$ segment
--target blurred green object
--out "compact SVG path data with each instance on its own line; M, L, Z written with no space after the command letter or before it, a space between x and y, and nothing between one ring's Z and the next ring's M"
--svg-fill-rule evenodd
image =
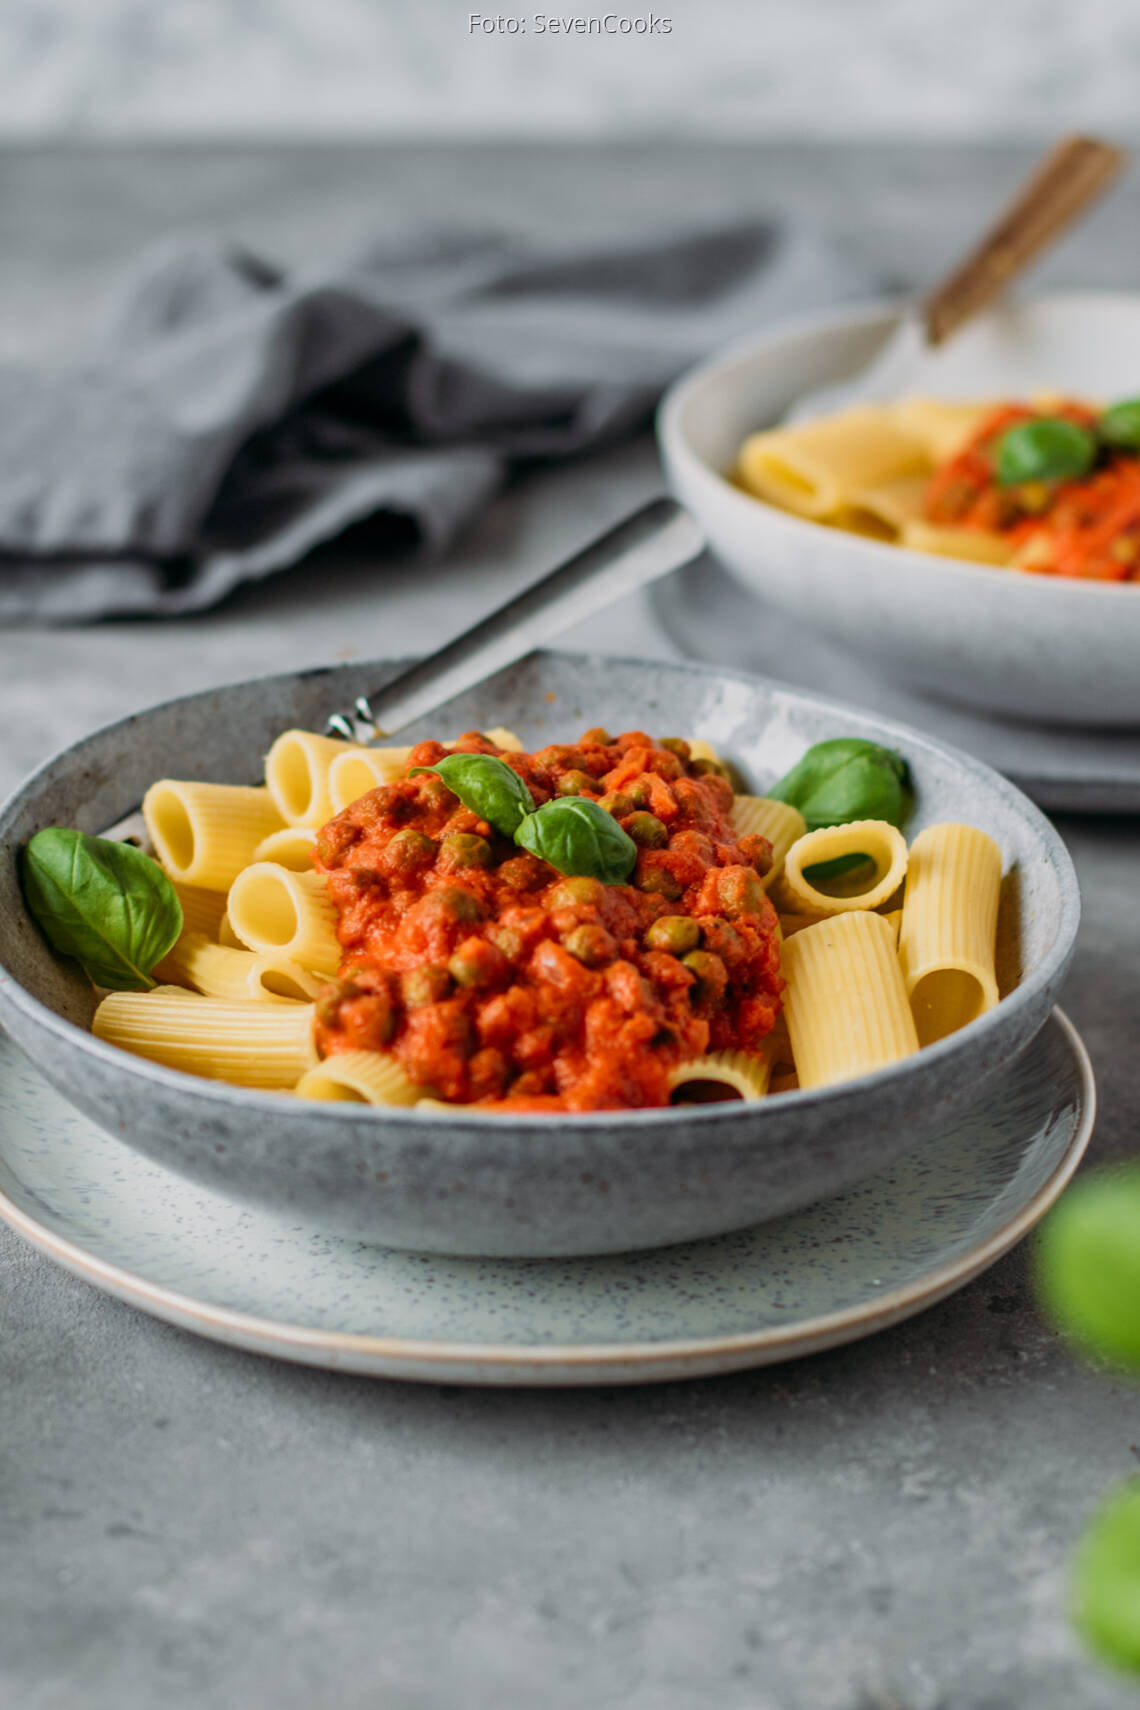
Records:
M1038 1259L1041 1292L1048 1311L1065 1333L1088 1353L1140 1371L1140 1166L1131 1165L1121 1169L1101 1171L1072 1187L1043 1227Z
M1087 1531L1077 1557L1075 1583L1077 1623L1087 1642L1111 1663L1140 1672L1140 1477L1115 1492L1100 1510Z
M1140 1165L1099 1171L1071 1188L1043 1226L1037 1253L1039 1289L1047 1310L1063 1330L1082 1350L1140 1372ZM1088 1528L1077 1558L1074 1584L1076 1621L1087 1643L1107 1661L1140 1673L1140 1479L1134 1479L1110 1497Z

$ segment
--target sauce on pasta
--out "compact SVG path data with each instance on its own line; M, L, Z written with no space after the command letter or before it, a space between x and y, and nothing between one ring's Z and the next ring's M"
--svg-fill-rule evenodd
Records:
M671 1071L708 1051L759 1053L781 1007L777 916L760 883L772 861L772 844L761 834L738 835L730 823L733 789L716 763L693 758L685 741L657 742L640 730L615 737L595 728L573 746L552 746L533 753L506 752L475 732L448 747L425 741L412 750L408 766L430 766L454 751L495 754L524 780L537 806L558 795L583 795L601 803L639 846L629 884L566 876L497 832L455 796L436 773L410 777L373 789L324 826L317 837L316 862L335 908L344 958L338 977L318 1003L317 1042L322 1055L364 1050L391 1053L417 1084L445 1099L516 1111L659 1107L669 1103Z

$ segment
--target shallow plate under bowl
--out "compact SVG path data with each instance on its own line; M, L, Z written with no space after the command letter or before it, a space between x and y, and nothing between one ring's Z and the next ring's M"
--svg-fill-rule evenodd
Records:
M89 1035L92 993L77 969L54 958L22 907L16 876L16 849L39 827L57 822L95 831L115 822L163 775L249 782L276 733L293 725L319 726L329 711L376 687L394 667L371 664L287 675L188 697L111 726L50 762L0 812L0 1019L54 1085L106 1129L207 1187L291 1215L331 1232L417 1251L533 1256L627 1251L723 1233L842 1191L943 1127L1046 1021L1072 953L1080 906L1071 862L1055 831L1027 799L991 770L910 730L747 677L698 667L540 653L441 710L431 727L446 732L500 722L516 729L529 747L576 735L589 724L703 735L731 756L760 789L778 777L817 739L862 734L903 752L917 785L913 827L961 818L993 834L1007 860L1002 913L1003 1002L970 1027L898 1065L844 1085L752 1104L558 1117L468 1115L315 1104L189 1077L121 1052Z
M855 375L869 363L897 323L900 310L892 305L785 323L700 365L672 386L658 415L661 449L672 487L701 523L713 552L756 596L910 688L1014 718L1099 727L1140 726L1140 584L1091 582L1001 570L910 551L811 522L754 499L725 479L747 434L778 421L800 395ZM1127 396L1140 362L1140 294L1069 292L1006 306L981 317L925 360L908 393L951 398L1023 397L1051 389L1095 400Z
M144 1160L73 1110L9 1044L0 1047L0 1216L49 1256L102 1289L172 1323L235 1346L334 1369L439 1382L511 1385L629 1383L693 1377L770 1363L857 1339L914 1314L963 1285L1021 1238L1056 1198L1078 1163L1092 1128L1095 1097L1087 1054L1071 1026L1057 1011L1025 1052L992 1081L990 1093L917 1151L838 1198L740 1234L624 1259L530 1260L431 1259L323 1236L297 1220L241 1208Z

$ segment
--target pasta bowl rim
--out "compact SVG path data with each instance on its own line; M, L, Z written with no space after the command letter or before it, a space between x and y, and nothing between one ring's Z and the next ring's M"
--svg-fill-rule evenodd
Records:
M793 697L798 704L848 720L854 716L899 733L912 748L931 750L1010 797L1030 825L1058 876L1058 917L1054 940L1040 960L990 1011L912 1056L857 1077L823 1087L782 1092L776 1100L760 1099L749 1113L752 1123L763 1122L777 1110L814 1108L915 1073L918 1067L944 1061L1005 1024L1013 1007L1029 1008L1041 989L1065 970L1075 943L1081 913L1078 880L1068 848L1046 815L1019 789L986 763L917 729L775 679L689 661L655 661L639 657L543 649L539 657L604 663L607 669L655 665L696 677L735 682ZM550 1129L551 1137L568 1128L712 1125L740 1119L744 1102L738 1100L647 1109L606 1109L584 1112L491 1112L457 1104L445 1110L365 1105L354 1102L300 1100L308 1120L331 1127L367 1115L430 1127L472 1124L481 1130ZM242 1087L168 1068L101 1040L32 994L0 961L0 1023L9 1005L34 1027L47 1031L119 1074L221 1106L278 1112L294 1098L291 1092ZM212 694L317 674L334 674L338 666L266 674L172 698L102 726L56 752L30 773L0 805L0 840L8 841L8 825L25 799L59 763L121 727ZM381 659L364 665L381 670L395 662ZM39 931L24 906L24 916L33 931Z
M1055 599L1078 597L1077 589L1093 598L1133 600L1140 606L1140 590L1135 583L1014 571L947 555L924 552L846 530L836 530L815 519L799 515L735 486L728 475L692 448L681 418L697 390L709 383L730 375L748 361L773 353L788 342L815 334L881 325L889 332L902 318L910 299L894 297L872 299L837 310L814 311L780 320L759 336L750 334L733 341L685 371L671 384L660 402L656 420L658 442L667 467L676 465L737 517L761 527L786 528L792 540L819 540L821 533L836 537L841 548L880 565L895 563L897 574L910 582L919 570L929 577L942 572L992 589L996 572L1003 587L1036 588L1038 593L1014 596L1020 598L1051 597L1042 591L1050 588ZM1134 305L1140 320L1140 292L1071 289L1041 293L1027 301L1052 304L1127 303ZM754 431L776 424L759 422Z

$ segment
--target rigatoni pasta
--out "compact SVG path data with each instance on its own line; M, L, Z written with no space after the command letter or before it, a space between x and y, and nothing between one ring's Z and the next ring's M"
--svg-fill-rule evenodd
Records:
M336 913L322 879L316 872L300 873L271 862L257 862L244 869L236 878L228 896L227 911L228 924L242 945L256 952L278 954L325 975L335 974L343 955L336 931Z
M908 852L902 833L886 821L862 820L810 832L796 841L786 855L777 894L780 906L796 913L826 917L851 911L874 909L886 903L899 889L907 872ZM864 864L831 879L808 877L808 870L822 865L860 857L866 857Z
M910 852L910 867L899 938L900 962L920 1041L926 1045L946 1036L992 1008L999 998L995 972L995 949L1002 866L1001 851L987 834L968 825L944 824L927 828L915 839Z
M406 1071L394 1058L371 1051L348 1051L337 1052L307 1071L295 1088L297 1096L309 1100L331 1102L354 1102L393 1107L409 1107L423 1101L423 1088L411 1080Z
M93 1030L97 1037L170 1068L247 1087L282 1090L291 1089L316 1060L312 1005L295 1003L228 1002L174 988L161 987L151 992L115 992L104 998L94 1014Z
M905 1058L919 1049L919 1042L896 951L892 929L882 916L866 911L840 915L803 930L786 942L782 961L786 985L784 1008L799 1086L808 1090L861 1076Z
M282 828L284 821L268 790L258 787L231 786L165 779L153 785L145 795L142 808L147 830L161 864L176 883L224 892L252 858L255 849L269 833Z

